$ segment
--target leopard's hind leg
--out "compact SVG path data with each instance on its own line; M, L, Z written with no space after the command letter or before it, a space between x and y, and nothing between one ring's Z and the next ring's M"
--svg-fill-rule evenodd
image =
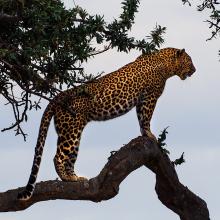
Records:
M54 163L56 171L60 178L64 181L74 181L83 180L87 178L77 176L74 171L74 165L76 161L78 153L81 135L83 129L87 123L86 117L83 112L79 113L78 113L74 116L72 115L68 112L63 112L62 109L60 113L59 111L54 117L56 130L58 135L57 147L57 151L55 156L54 159Z

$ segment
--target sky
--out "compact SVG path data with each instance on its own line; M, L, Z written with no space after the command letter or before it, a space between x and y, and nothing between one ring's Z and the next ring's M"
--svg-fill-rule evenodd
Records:
M180 181L195 193L206 201L210 212L211 220L220 219L220 192L219 188L220 182L220 176L216 171L220 166L220 137L219 133L220 117L220 97L219 93L220 83L220 59L217 55L220 48L219 39L207 42L206 39L211 35L207 24L203 21L207 19L207 14L196 12L195 5L191 7L183 6L181 1L175 0L164 1L142 0L139 10L135 20L135 24L130 34L135 37L141 39L145 36L158 24L167 28L164 47L184 48L191 57L197 70L192 77L182 82L177 76L167 80L165 90L158 102L151 122L152 132L157 136L165 127L169 126L169 132L166 143L172 160L178 158L184 151L186 163L176 168ZM41 218L71 220L69 219L85 220L118 219L126 217L127 220L140 219L149 219L178 220L178 216L163 205L158 199L154 189L155 183L155 175L146 168L140 168L128 176L121 184L119 194L113 199L99 203L95 203L88 201L66 201L62 200L42 202L35 204L26 210L12 213L0 213L0 220L36 220ZM96 176L100 172L112 150L116 150L140 134L138 123L134 109L123 117L104 122L91 122L85 129L82 136L79 155L76 165L76 173L90 178ZM40 120L45 106L39 111L30 113L28 122L23 127L28 133L28 138L25 143L21 136L15 136L13 131L0 133L0 192L25 185L29 177ZM89 73L111 72L132 61L140 54L136 50L126 54L113 50L98 56L86 64L85 71ZM58 178L52 162L56 149L56 136L52 122L51 124L46 143L40 170L37 181L42 181ZM95 0L90 1L80 0L75 0L75 3L86 9L90 14L103 14L108 22L118 17L121 11L120 1L116 0L107 1ZM0 125L1 129L11 124L13 116L10 108L4 105L4 101L0 96L0 112L1 118ZM66 4L69 8L74 2L66 0Z

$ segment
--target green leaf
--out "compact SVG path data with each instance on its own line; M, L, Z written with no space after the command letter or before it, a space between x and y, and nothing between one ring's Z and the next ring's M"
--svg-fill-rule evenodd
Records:
M184 155L184 151L181 156L179 156L181 157L177 159L172 163L177 166L178 165L180 165L185 162Z
M166 135L167 137L168 131L167 130L169 126L167 127L163 130L159 136L158 141L158 145L160 149L161 147L161 150L167 154L170 154L170 152L166 149L162 147L166 146L166 143L164 142L166 139Z

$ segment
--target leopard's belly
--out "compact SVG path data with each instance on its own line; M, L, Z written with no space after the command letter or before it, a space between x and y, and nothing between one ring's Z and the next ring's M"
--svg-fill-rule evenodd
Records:
M130 111L136 105L138 101L138 97L135 97L131 95L126 97L126 100L125 98L122 94L121 96L105 96L101 98L98 97L93 100L92 107L90 110L89 115L90 120L100 121L112 119L120 116Z

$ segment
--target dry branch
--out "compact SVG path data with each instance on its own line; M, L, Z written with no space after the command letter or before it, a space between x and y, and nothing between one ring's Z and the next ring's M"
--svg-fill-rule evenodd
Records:
M156 143L145 137L138 137L123 147L118 151L111 155L107 163L98 176L87 181L83 182L64 182L56 180L51 181L41 182L36 185L36 189L31 199L25 202L16 200L17 194L23 189L21 188L15 189L0 193L0 211L2 212L23 210L37 202L57 199L80 200L90 200L95 202L99 202L103 200L107 200L118 194L120 183L134 170L144 165L156 174L156 185L155 187L158 197L163 204L178 214L181 220L210 220L209 216L209 212L205 201L201 199L180 183L173 164L165 153L158 147Z

